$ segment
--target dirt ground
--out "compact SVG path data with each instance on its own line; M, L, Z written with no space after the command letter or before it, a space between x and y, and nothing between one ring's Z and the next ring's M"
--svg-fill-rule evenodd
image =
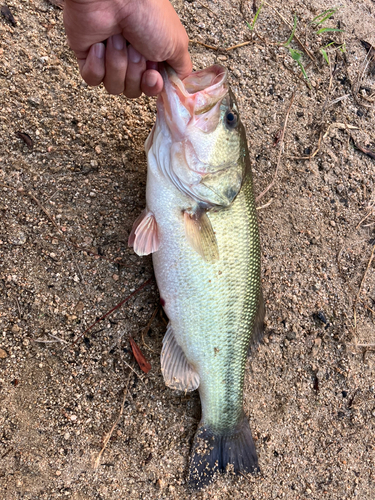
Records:
M147 97L131 101L121 96L110 96L101 88L89 88L80 79L74 57L66 45L61 10L44 0L7 0L17 24L0 15L0 496L1 500L32 499L112 500L117 499L213 499L372 500L375 495L375 265L375 159L357 149L365 147L375 150L375 68L361 40L375 47L375 2L343 0L334 15L317 26L310 22L331 5L319 0L264 3L252 32L246 24L254 18L253 2L220 0L173 2L192 40L191 53L195 70L217 62L227 66L246 128L257 196L271 183L278 164L277 178L269 191L257 202L262 243L263 285L267 308L265 340L249 360L245 384L245 410L249 417L262 471L259 476L222 476L204 492L192 493L186 489L188 454L200 415L198 394L177 395L163 385L159 357L166 322L158 312L148 331L143 333L160 301L154 280L80 338L89 326L153 276L151 258L140 258L126 246L130 228L145 204L146 163L143 144L155 118L155 100ZM128 344L131 334L153 367L146 376L138 369ZM298 50L309 81L305 80L288 47L283 46L292 32L294 13L299 21L290 48ZM111 427L115 428L96 469L92 466ZM16 132L26 133L34 143L28 146ZM330 68L320 50L334 41L326 50ZM344 31L316 31L329 27Z

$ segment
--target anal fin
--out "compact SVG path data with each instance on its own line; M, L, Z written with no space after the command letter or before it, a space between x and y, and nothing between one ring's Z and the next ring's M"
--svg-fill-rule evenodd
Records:
M176 341L171 325L169 324L165 335L163 339L163 346L161 354L161 368L166 385L172 389L182 391L189 392L198 388L199 384L199 375L192 367L187 360L183 351Z
M154 214L146 208L135 221L129 236L128 245L133 247L136 254L141 256L150 254L158 250L159 246L159 239L157 223Z
M186 210L184 214L185 234L190 244L198 254L200 254L206 261L210 262L219 259L219 252L216 237L209 218L206 212L201 209L196 210Z

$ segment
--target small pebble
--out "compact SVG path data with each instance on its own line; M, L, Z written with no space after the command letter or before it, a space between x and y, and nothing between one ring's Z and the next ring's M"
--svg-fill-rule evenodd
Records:
M23 231L19 230L14 230L9 236L9 243L16 246L22 246L27 241L27 237L25 233Z
M164 489L165 485L164 481L162 480L164 479L158 479L156 485L157 488L161 490Z
M31 105L35 107L39 107L41 103L41 99L39 97L35 96L30 96L27 100L27 102Z
M320 347L322 342L322 339L319 337L317 337L314 341L314 343L316 347Z

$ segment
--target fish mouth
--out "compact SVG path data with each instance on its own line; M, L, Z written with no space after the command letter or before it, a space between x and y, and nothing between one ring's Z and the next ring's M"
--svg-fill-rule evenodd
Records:
M164 113L169 129L175 139L181 139L184 135L188 126L194 123L200 128L206 132L210 132L217 126L221 103L230 90L227 83L228 75L227 69L219 65L214 65L208 68L194 72L181 81L177 74L168 64L164 63L159 66L159 70L163 78L164 86L162 93L160 94L158 110Z
M169 80L179 94L180 100L187 108L191 107L192 114L197 115L202 114L208 111L220 101L224 98L228 91L227 83L228 75L227 69L219 65L214 65L208 68L194 72L184 79L180 80L171 68L167 66L167 72Z

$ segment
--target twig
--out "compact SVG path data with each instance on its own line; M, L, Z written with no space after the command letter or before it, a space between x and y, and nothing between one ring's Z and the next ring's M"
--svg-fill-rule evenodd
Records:
M51 333L48 334L48 335L60 342L66 344L68 344L68 342L63 339L60 338L56 336Z
M143 331L141 336L143 345L153 352L155 352L154 350L147 345L144 341L144 334L145 336L148 332L150 328L152 323L156 316L159 309L159 304L155 309L149 321Z
M375 310L374 310L367 305L362 299L361 301L363 306L367 309L374 315L375 315Z
M271 188L274 184L277 176L280 164L282 152L283 152L283 145L285 133L289 116L292 105L294 100L295 94L296 93L293 93L290 104L287 111L280 139L279 141L280 147L277 163L276 168L273 179L267 188L259 195L257 197L255 201L258 202Z
M216 51L221 51L228 52L237 48L238 48L254 43L252 40L244 42L231 46L227 48L222 47L218 47L212 46L200 41L190 39L189 42L192 43L196 44L201 45L209 49Z
M113 308L98 319L83 332L70 346L74 346L80 338L81 338L98 323L104 319L117 309L127 302L130 298L136 294L148 285L153 280L152 276L133 292L114 307Z
M325 111L328 101L333 80L333 75L332 66L329 58L328 57L330 75L330 79L328 88L327 93L327 95L322 108L323 112Z
M355 229L358 229L365 220L371 215L372 215L372 211L370 209L370 211L358 224Z
M124 262L120 260L116 260L110 259L104 256L94 252L85 247L83 247L69 240L69 245L70 245L80 251L85 252L90 255L101 260L104 260L112 264L121 266L125 267L129 267L129 265ZM63 242L66 240L62 239L61 239L56 236L54 236L44 235L44 238L49 241L50 240L55 239L61 242Z
M189 42L195 44L201 45L209 49L217 51L222 50L218 47L216 47L206 44L203 42L196 40L189 39Z
M360 285L358 292L353 305L354 326L355 330L357 326L356 315L356 309L358 301L366 276L371 264L374 257L375 248L375 244L372 250L371 255L362 279Z
M32 339L32 342L43 343L54 343L61 342L61 340L50 340L36 339Z
M259 207L256 207L256 210L261 210L267 207L273 202L273 198L271 198L267 203Z
M139 378L147 390L147 387L143 380L143 377L140 376L131 366L132 365L129 365L124 359L122 360L125 365Z
M15 299L18 310L20 319L22 318L22 315L18 299L16 297Z
M50 333L47 334L56 340L33 339L32 340L33 342L44 343L54 343L58 342L61 343L68 344L68 342Z
M321 132L319 137L318 144L318 145L316 149L311 155L302 157L298 156L291 156L287 157L290 159L299 160L310 160L316 156L320 149L322 139L325 139L328 135L329 132L332 127L335 127L341 129L353 129L358 130L358 127L341 123L336 122L329 125L326 132L325 131L324 136Z
M361 83L362 80L366 70L371 60L371 58L369 58L370 51L368 52L367 52L364 60L362 64L363 68L363 69L361 73L358 77L357 81L354 87L355 96L357 94L358 94Z
M318 145L316 149L311 155L304 157L302 157L290 156L289 159L302 160L309 160L315 157L318 152L319 152L322 138L322 131L319 136Z
M239 48L250 44L254 42L251 40L249 41L248 41L234 45L228 48L223 49L226 51L228 51L227 52L237 48Z
M336 122L331 124L330 124L326 132L323 137L324 140L327 136L331 128L333 127L347 130L347 129L354 130L358 130L359 128L355 126L347 124Z
M101 450L93 463L93 468L96 469L99 467L101 457L112 435L114 430L118 423L123 413L130 380L131 374L130 372L127 382L126 386L124 390L123 398L119 414L115 421L110 430L105 437L103 441L103 445Z
M196 0L197 2L198 3L203 7L209 11L213 14L218 18L219 16L211 9L206 5L201 2L202 1Z
M7 448L9 449L5 451L3 455L2 454L0 458L2 459L6 457L14 448L13 447L9 447L11 448Z
M18 190L18 191L24 195L26 195L30 197L37 204L40 209L49 219L52 223L55 228L62 234L64 241L68 249L71 254L73 261L80 276L82 283L84 283L84 279L80 269L73 253L63 232L59 226L56 223L53 218L50 214L32 192L31 190L27 191L26 191L22 188Z
M67 247L71 254L74 263L80 276L82 283L84 283L84 279L77 262L65 236L61 229L56 223L51 215L44 207L41 203L32 192L31 190L27 191L22 187L18 189L12 186L7 185L0 182L0 185L9 189L12 189L20 193L25 196L29 196L38 206L42 212L46 215L53 225L62 235L64 241Z
M48 200L48 202L52 200L52 199L60 190L61 189L57 189Z
M345 94L347 95L344 95L329 102L327 105L329 107L344 99L345 99L351 95L349 94Z

